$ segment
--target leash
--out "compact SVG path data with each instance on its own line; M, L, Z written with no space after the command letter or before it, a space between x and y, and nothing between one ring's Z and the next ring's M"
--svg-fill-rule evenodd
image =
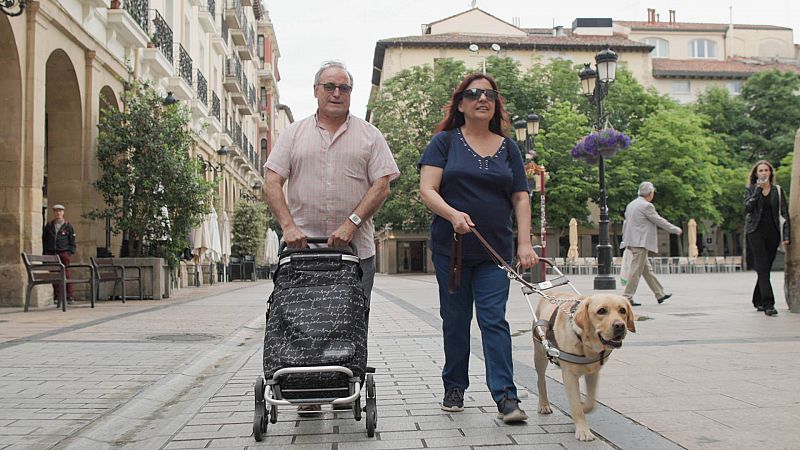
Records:
M552 262L545 258L540 258L540 262L550 266L556 273L556 277L551 280L538 283L527 282L519 272L520 264L516 263L516 268L510 266L488 242L476 228L470 226L470 230L488 254L496 266L506 272L508 278L517 281L523 285L522 291L534 320L533 335L543 346L550 361L558 366L561 360L575 364L584 365L600 362L602 366L612 351L603 351L595 358L572 354L559 349L553 331L557 315L560 310L569 316L570 323L574 320L574 316L581 299L576 298L559 298L546 294L545 290L564 285L569 285L576 294L581 295L574 286ZM448 292L456 293L460 285L460 278L462 270L462 246L463 238L455 232L451 242L450 271L448 279ZM548 300L551 304L556 305L550 320L538 319L529 295L534 293ZM571 306L568 310L564 309L567 304Z

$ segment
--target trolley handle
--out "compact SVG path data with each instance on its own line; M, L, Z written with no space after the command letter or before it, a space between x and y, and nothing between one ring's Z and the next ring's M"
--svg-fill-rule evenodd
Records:
M326 244L328 240L328 237L307 237L306 240L307 244ZM279 249L279 254L286 250L287 246L285 241L281 241ZM351 240L348 245L353 254L357 256L357 250ZM308 246L305 248L309 248Z

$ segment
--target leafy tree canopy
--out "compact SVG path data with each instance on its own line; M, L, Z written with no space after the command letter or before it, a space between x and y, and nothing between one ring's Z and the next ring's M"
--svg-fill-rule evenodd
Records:
M205 181L199 172L198 162L189 157L189 151L194 142L194 137L189 127L189 111L179 103L167 106L163 105L161 95L149 84L132 83L121 97L123 109L105 108L100 117L97 155L101 176L92 184L105 201L105 207L90 211L86 216L94 220L111 217L112 232L127 234L129 246L127 253L132 256L152 255L166 258L171 265L177 262L176 255L187 246L186 238L191 228L200 222L212 203L213 183Z
M231 233L231 251L232 255L250 255L255 256L259 255L263 252L264 242L267 225L267 209L265 204L260 202L250 202L243 200L239 200L234 206L233 219Z

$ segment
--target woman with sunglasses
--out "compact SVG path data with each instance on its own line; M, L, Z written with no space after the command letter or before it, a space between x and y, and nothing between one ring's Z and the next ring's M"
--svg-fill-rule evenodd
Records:
M464 393L469 384L470 332L474 306L482 336L487 384L499 411L498 417L507 423L523 421L528 417L520 408L513 376L511 337L505 313L510 283L504 271L499 269L469 229L474 226L506 262L512 263L513 246L512 213L517 223L517 260L526 269L539 262L531 247L529 190L520 151L514 141L504 136L503 129L510 124L495 82L490 76L473 74L466 77L454 91L444 119L438 126L420 161L420 192L423 203L434 212L430 242L440 295L440 312L443 322L445 362L442 374L445 393L441 409L450 412L463 411ZM447 286L451 265L451 253L461 253L460 282L455 286ZM455 250L454 237L460 241L461 251Z

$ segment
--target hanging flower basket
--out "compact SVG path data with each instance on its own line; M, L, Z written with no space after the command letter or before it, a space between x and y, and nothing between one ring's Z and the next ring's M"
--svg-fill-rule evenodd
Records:
M630 137L611 128L589 134L578 141L571 151L571 156L576 160L583 160L589 164L597 164L599 157L610 158L614 156L620 151L629 147L631 142Z
M535 162L530 162L525 164L525 169L526 175L529 180L532 180L545 170L544 167L540 165Z

